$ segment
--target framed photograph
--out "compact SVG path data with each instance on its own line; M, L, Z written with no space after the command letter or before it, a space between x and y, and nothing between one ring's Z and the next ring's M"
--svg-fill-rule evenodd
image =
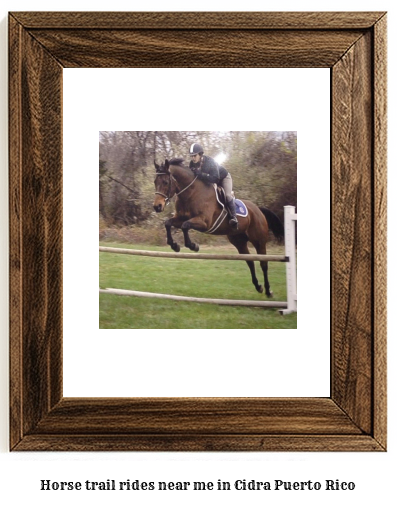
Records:
M248 13L155 13L14 12L9 14L10 232L10 450L17 451L383 451L387 449L386 420L386 12ZM331 334L330 397L216 397L63 397L63 68L164 68L317 68L330 69L331 139L330 211L331 277L330 328L317 331Z

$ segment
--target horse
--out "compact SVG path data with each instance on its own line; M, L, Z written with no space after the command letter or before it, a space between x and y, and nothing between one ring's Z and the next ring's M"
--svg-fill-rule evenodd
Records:
M190 229L196 230L202 233L211 233L217 235L225 235L240 254L249 254L248 241L252 243L258 254L265 255L269 229L273 232L277 240L281 241L284 237L284 226L277 216L267 208L257 206L252 202L244 200L248 213L246 217L238 216L238 230L229 225L228 218L220 223L220 217L226 213L216 197L216 191L213 185L209 185L197 178L190 168L184 166L182 158L175 158L160 165L154 162L156 171L155 182L155 197L153 205L154 209L157 213L162 212L172 197L176 195L175 209L176 213L173 217L165 221L167 244L176 252L180 252L180 245L174 241L171 232L171 227L181 229L184 236L185 247L195 252L199 252L199 245L191 241L189 234ZM267 297L272 297L268 276L268 261L259 261L264 275L265 292ZM263 286L259 284L255 271L254 261L246 261L251 273L252 282L259 293L263 293Z

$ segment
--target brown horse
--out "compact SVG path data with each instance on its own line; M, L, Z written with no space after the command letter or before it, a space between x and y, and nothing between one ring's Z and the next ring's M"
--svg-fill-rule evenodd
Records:
M180 252L180 245L175 242L171 234L171 227L179 228L183 231L185 246L195 252L199 252L199 245L192 242L189 236L189 229L193 229L203 233L212 233L216 235L226 235L230 243L235 246L240 254L249 254L248 241L252 243L258 254L266 254L266 245L269 227L279 241L284 237L284 229L283 225L276 215L266 208L260 208L248 200L244 202L248 210L248 217L238 216L238 229L232 228L226 218L214 231L217 221L223 210L216 197L214 187L198 179L190 169L183 166L183 159L171 159L160 166L155 163L156 172L154 210L161 213L170 199L175 195L177 196L175 205L176 213L174 217L166 221L167 242L175 252ZM267 297L272 296L268 279L268 261L261 261L260 264L264 275L265 289ZM255 266L253 261L247 261L251 274L253 284L259 293L263 293L263 288L259 283L255 273Z

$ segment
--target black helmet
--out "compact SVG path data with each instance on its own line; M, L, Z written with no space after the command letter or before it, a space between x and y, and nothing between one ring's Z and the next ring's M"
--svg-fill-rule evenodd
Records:
M198 143L193 143L190 147L189 154L191 155L200 153L204 153L204 151L201 145L197 144Z

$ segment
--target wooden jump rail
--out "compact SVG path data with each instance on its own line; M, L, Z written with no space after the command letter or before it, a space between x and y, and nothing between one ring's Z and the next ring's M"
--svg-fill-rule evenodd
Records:
M228 255L214 254L180 253L124 249L100 246L99 251L103 253L107 253L144 256L162 258L189 259L216 260L270 261L286 263L287 283L287 302L248 300L210 299L135 291L109 288L107 289L99 289L99 293L127 296L145 297L204 303L233 306L243 306L258 307L279 308L280 314L286 314L297 311L297 294L296 271L295 242L295 224L297 217L294 206L284 206L284 213L285 239L285 255L260 255L250 254Z
M99 292L105 294L112 294L122 296L131 296L152 298L167 299L179 301L183 301L201 303L206 303L230 306L262 307L281 308L279 309L287 308L287 302L264 301L248 300L215 299L181 296L157 293L135 291L109 288L107 289L100 289Z
M122 254L153 257L164 258L189 259L222 260L241 260L245 261L249 260L254 261L268 261L289 262L289 258L281 255L266 255L244 254L229 255L213 254L185 253L179 253L155 251L125 249L99 246L99 251L105 253Z

